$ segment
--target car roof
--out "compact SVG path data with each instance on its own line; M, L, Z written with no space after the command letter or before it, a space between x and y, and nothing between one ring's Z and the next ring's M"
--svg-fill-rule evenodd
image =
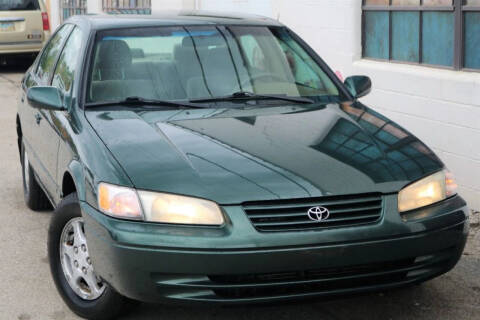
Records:
M122 28L142 27L163 26L205 25L244 25L267 26L284 26L276 20L270 18L258 15L253 15L207 11L191 10L193 11L166 11L162 13L149 15L115 14L81 15L70 18L65 22L70 22L85 25L94 30L100 30Z

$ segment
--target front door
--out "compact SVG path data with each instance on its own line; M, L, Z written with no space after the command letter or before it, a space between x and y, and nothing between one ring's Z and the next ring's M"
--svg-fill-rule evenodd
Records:
M27 150L30 162L35 172L39 177L40 182L51 198L57 191L56 175L57 167L57 157L59 142L59 136L56 129L55 120L57 111L52 111L34 108L29 104L27 99L23 98L23 105L24 103L22 118L23 118L22 129L26 150ZM55 66L62 49L64 43L72 29L72 25L65 25L53 36L43 51L36 67L28 76L24 84L25 94L29 87L34 86L48 86L53 76Z

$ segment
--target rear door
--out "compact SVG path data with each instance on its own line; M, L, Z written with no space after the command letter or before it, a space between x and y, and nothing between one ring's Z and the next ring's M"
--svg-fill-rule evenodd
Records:
M39 0L0 0L0 46L4 45L15 44L28 46L29 45L35 45L37 46L43 42L44 38L42 15L41 7Z

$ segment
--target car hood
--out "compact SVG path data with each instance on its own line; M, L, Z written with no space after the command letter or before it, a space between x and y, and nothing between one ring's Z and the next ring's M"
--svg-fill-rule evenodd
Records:
M408 183L441 169L443 165L430 149L408 132L390 120L359 103L319 105L315 107L293 106L276 107L272 106L216 109L134 111L130 110L97 109L85 111L89 122L130 178L134 186L138 189L180 194L209 199L221 204L238 204L246 201L300 198L365 193L390 193L397 192Z

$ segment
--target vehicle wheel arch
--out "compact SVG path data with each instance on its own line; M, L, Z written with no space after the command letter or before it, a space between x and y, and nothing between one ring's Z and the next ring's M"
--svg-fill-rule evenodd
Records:
M78 201L85 201L85 192L83 167L81 163L77 160L72 160L66 169L63 174L62 180L61 191L61 197L63 198L73 193L77 193Z
M16 117L16 124L17 140L18 148L20 156L21 157L22 142L23 134L21 126L21 123L19 114L17 114Z

